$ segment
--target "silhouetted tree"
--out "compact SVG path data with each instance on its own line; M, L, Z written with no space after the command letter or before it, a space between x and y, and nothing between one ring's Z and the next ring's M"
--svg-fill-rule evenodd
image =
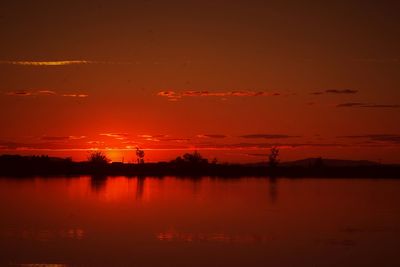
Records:
M208 159L202 157L200 153L196 151L195 150L192 154L188 153L185 153L183 156L183 160L186 162L193 164L206 164L208 163Z
M279 153L279 149L277 147L273 146L270 151L270 154L268 156L268 163L271 168L277 167L277 166L279 163L279 158L278 160Z
M179 164L184 163L184 161L182 157L181 156L177 156L179 157L176 157L176 159L171 161L172 163L176 163Z
M105 165L110 161L104 153L100 151L96 151L89 154L91 155L88 156L88 160L91 164L98 165Z
M144 160L145 152L137 147L136 153L137 159L138 164L143 164L144 162Z
M200 153L196 151L192 152L194 153L185 153L182 157L180 156L176 158L173 162L179 164L191 164L195 165L200 164L208 164L208 159L202 157Z

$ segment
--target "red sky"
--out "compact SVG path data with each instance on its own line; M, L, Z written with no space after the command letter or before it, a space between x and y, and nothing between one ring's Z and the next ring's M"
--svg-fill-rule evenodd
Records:
M365 159L387 162L400 162L400 90L400 22L398 1L153 1L38 1L1 1L0 6L0 35L0 153L39 154L70 156L78 160L85 159L88 149L103 149L115 161L133 161L136 146L145 149L147 161L168 160L188 151L199 150L208 157L215 157L224 162L254 162L264 160L271 145L280 146L282 161L319 156L332 158Z

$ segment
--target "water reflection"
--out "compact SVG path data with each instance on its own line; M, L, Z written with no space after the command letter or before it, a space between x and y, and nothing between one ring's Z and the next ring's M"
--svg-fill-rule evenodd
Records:
M278 182L276 177L270 177L269 180L269 191L270 201L271 203L275 203L277 201L278 193L278 186L277 184Z
M137 177L136 190L136 199L138 200L142 199L144 190L145 182L146 177L142 176L138 176L140 177Z
M103 175L92 175L90 179L90 183L91 187L94 192L100 192L104 190L105 190L107 181L107 176Z
M168 230L170 231L161 232L156 235L156 237L159 241L170 242L176 241L193 242L205 242L228 243L232 243L230 244L237 243L247 244L254 243L264 243L271 239L270 237L261 235L253 235L247 234L243 235L220 233L198 233L180 232L173 230Z
M108 186L108 182L116 179L112 177L102 176L95 175L97 176L91 176L90 181L90 186L93 192L100 194L113 195L115 194L110 191L116 190L117 191L122 191L118 189L123 189L123 187L127 186L129 188L124 188L126 189L130 189L129 187L132 187L131 183L125 184L120 184L116 186L120 188L115 188L115 183L112 185ZM145 185L146 177L144 176L139 176L135 178L131 177L127 178L129 181L135 181L136 179L135 199L140 201L143 197Z
M12 263L62 263L73 266L228 266L400 266L398 255L400 240L400 180L292 179L255 178L237 179L223 179L206 177L199 179L136 177L98 177L65 178L0 179L0 266L8 266Z
M23 240L31 240L35 241L46 242L58 239L62 239L79 240L83 239L85 235L85 231L80 228L72 228L70 229L61 229L57 230L45 229L40 230L30 229L12 229L6 230L0 235L4 238Z

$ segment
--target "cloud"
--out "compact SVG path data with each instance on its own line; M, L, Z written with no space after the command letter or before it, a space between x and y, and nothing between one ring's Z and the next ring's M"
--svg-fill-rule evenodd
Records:
M106 143L102 141L93 140L91 141L86 142L91 145L103 145Z
M201 135L197 135L196 137L201 138L215 138L220 139L228 137L226 135L218 134L199 134Z
M11 91L6 93L6 95L13 96L35 96L40 95L49 96L56 95L56 92L49 90L40 90L36 91L22 90L19 90L15 91Z
M102 133L98 135L110 137L120 140L125 140L127 138L128 134L126 133Z
M154 135L148 134L141 134L136 136L139 137L137 138L143 139L147 141L152 141L156 142L165 141L171 141L182 140L179 138L169 138L169 135L159 134Z
M41 150L46 151L85 151L93 149L133 150L138 146L142 146L149 150L183 150L181 151L206 150L233 151L244 151L248 153L254 152L252 156L263 156L268 153L268 149L274 146L284 149L302 149L311 147L318 148L329 148L333 147L340 148L350 148L357 147L372 148L391 147L400 145L399 135L362 135L358 136L348 136L345 138L372 138L380 141L368 142L370 141L353 143L343 142L320 143L309 142L289 143L283 142L279 143L271 142L247 143L249 142L229 143L225 144L221 143L192 143L187 139L174 139L175 143L169 142L164 143L160 142L155 142L143 144L139 142L127 141L123 141L121 145L111 147L107 145L107 142L98 140L87 140L83 143L68 142L73 138L70 136L47 136L43 137L41 142L31 143L0 141L0 150L6 150L37 151Z
M364 105L363 107L370 108L400 108L400 105L396 104L366 104L368 105Z
M86 136L43 136L39 139L41 140L48 141L61 141L74 140L78 140L86 138Z
M165 97L170 101L177 101L182 98L182 95L175 93L177 92L171 91L161 91L157 93L157 96Z
M87 136L69 136L69 139L74 140L78 140L87 138Z
M261 91L250 91L246 90L242 91L238 90L239 91L214 92L208 91L198 91L190 90L188 91L179 92L171 91L161 91L157 93L157 96L165 97L169 99L171 101L176 101L184 97L224 97L222 98L229 97L258 97L275 96L279 96L282 94L278 93L272 93Z
M18 90L16 91L12 91L5 93L6 95L11 96L23 96L21 97L30 96L53 96L72 97L85 98L89 96L88 94L77 93L69 94L62 94L60 95L55 92L56 91L48 90L34 90L36 91L30 90Z
M28 96L32 95L32 93L26 90L19 90L17 91L11 91L6 93L6 95L13 96Z
M358 90L348 89L339 89L341 90L335 89L328 89L330 90L325 90L325 93L342 94L354 94L358 93Z
M25 66L63 66L67 65L86 64L92 64L97 63L96 61L80 60L66 60L62 61L0 61L0 64L16 65Z
M323 91L313 92L310 94L315 95L332 94L354 94L358 93L358 90L350 89L330 89Z
M161 91L157 93L157 96L168 97L177 97L177 93L176 93L173 91Z
M220 97L231 97L229 96L238 97L244 97L263 96L270 96L274 95L276 96L280 94L276 93L273 93L275 94L259 91L237 91L219 92L199 91L186 91L182 93L182 96L195 97L207 97L211 96Z
M39 142L16 142L0 141L0 146L2 150L58 150L79 150L86 148L71 142L64 142L70 139L66 137L59 137L59 138L55 137L53 138L43 139Z
M247 135L243 135L239 136L242 138L253 139L278 139L289 138L300 137L298 136L293 136L281 134L249 134Z
M400 105L398 104L375 104L371 103L353 102L349 102L345 103L337 104L336 107L341 108L351 107L368 108L400 108Z
M219 144L209 144L203 143L205 144L197 144L194 149L213 150L262 150L269 149L275 146L281 148L293 148L316 147L348 147L351 145L340 143L241 143Z
M68 137L70 136L45 136L41 137L41 140L50 141L63 141L71 139Z
M36 94L39 95L56 95L56 92L49 90L39 90L41 91L37 91Z
M136 135L140 138L159 138L168 137L168 135L160 134L153 135L147 134L142 134L140 135Z
M379 142L385 142L389 143L400 144L400 135L396 134L368 134L364 135L354 135L344 136L340 136L340 138L360 139L368 139L372 141Z
M89 96L88 94L64 94L61 96L66 97L72 97L81 98L85 98Z
M159 139L159 141L170 142L185 143L190 141L192 139L188 138L162 138L164 139Z
M337 104L336 107L361 107L365 105L365 103L353 102L347 102L349 103L345 103Z
M32 61L10 60L0 60L0 64L7 65L25 66L38 67L44 67L51 66L49 67L56 66L54 67L61 66L78 65L101 64L124 65L140 64L143 62L136 61L132 62L128 61L123 62L113 61L104 61L82 60L64 60ZM157 65L161 63L159 62L151 62L151 64Z

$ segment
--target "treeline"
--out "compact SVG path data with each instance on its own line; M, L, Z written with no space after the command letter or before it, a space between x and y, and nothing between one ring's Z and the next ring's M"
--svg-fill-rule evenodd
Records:
M275 162L271 165L268 161L264 164L223 164L219 163L215 160L210 161L204 158L197 152L191 153L187 153L169 162L147 163L142 163L134 164L130 163L114 162L110 163L108 159L100 152L95 152L98 154L91 154L87 161L83 162L75 162L68 158L58 158L46 156L34 156L4 155L0 156L0 176L10 176L14 177L23 176L75 176L82 175L105 176L180 176L199 177L203 176L236 177L243 177L247 176L258 177L329 177L356 178L400 178L400 165L395 165L347 166L326 166L322 164L315 164L307 166L289 166Z

